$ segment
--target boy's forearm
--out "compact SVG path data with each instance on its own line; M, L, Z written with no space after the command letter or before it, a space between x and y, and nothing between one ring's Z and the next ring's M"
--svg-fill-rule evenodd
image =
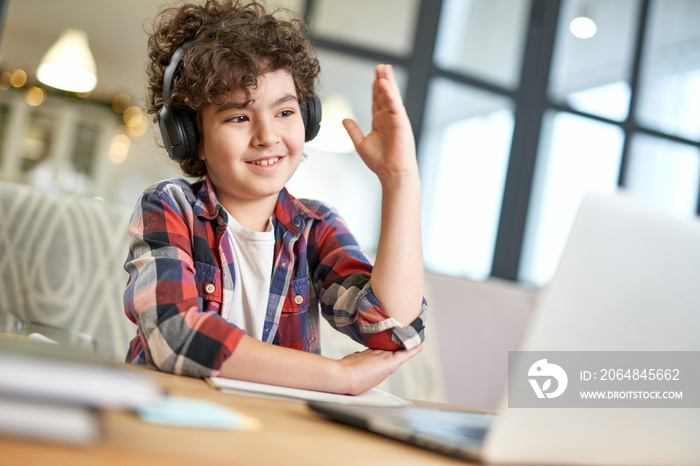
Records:
M218 376L240 380L296 388L342 394L359 395L374 387L395 371L399 366L422 350L422 345L408 350L393 351L369 350L351 354L339 360L334 360L315 354L265 343L245 335L229 358L223 364Z
M296 388L330 392L335 393L346 393L348 390L338 372L337 361L316 354L278 346L262 342L250 336L244 336L233 353L222 365L219 376L234 379Z
M417 170L389 179L382 180L382 215L380 236L375 265L371 278L373 291L386 313L400 322L403 326L407 326L420 314L423 292L423 265L420 212L420 182Z

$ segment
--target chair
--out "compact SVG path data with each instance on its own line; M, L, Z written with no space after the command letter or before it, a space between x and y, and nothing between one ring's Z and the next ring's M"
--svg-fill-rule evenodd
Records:
M97 340L97 351L110 360L123 361L131 338L135 333L135 327L124 315L122 300L127 275L122 266L128 251L128 225L131 212L130 208L80 196L56 192L48 193L37 188L8 182L0 182L0 313L9 313L19 319L89 334Z
M497 409L504 389L507 383L508 367L508 351L518 350L532 314L537 291L505 280L495 278L479 281L426 272L426 295L431 311L431 323L439 338L437 342L440 362L448 403L491 410Z

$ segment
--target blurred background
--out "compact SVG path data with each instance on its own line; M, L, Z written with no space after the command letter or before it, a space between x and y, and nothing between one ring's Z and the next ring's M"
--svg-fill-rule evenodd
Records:
M304 150L308 156L288 186L296 197L320 198L338 207L368 254L376 249L380 217L380 186L358 157L339 123L345 117L355 118L366 132L371 128L370 93L375 63L393 63L416 136L423 189L423 235L426 270L480 281L494 276L536 288L547 283L552 275L581 196L588 190L612 191L621 187L675 215L691 216L699 213L700 129L700 1L689 0L269 0L268 5L289 8L307 20L322 68L319 92L325 105L321 134ZM181 174L176 164L168 159L153 121L143 113L147 32L153 14L167 4L160 0L0 0L0 179L40 186L44 190L72 192L131 207L147 184ZM64 90L50 78L51 60L64 53L79 60L85 70L85 88Z

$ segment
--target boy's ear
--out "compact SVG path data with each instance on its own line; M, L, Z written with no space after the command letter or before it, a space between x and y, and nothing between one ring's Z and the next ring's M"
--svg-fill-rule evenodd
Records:
M206 160L206 155L204 149L204 135L202 129L202 117L199 111L196 119L197 133L197 158L201 160Z
M203 139L204 138L200 137L198 142L197 151L197 158L200 160L206 160L206 155L204 149L204 144Z

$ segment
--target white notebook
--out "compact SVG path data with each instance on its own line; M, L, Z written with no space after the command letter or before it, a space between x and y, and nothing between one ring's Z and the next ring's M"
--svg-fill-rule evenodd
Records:
M410 405L410 402L394 395L376 389L372 389L360 395L354 396L299 389L242 381L219 377L212 377L207 379L210 384L223 392L291 399L301 401L325 401L346 404L373 406L403 406Z

